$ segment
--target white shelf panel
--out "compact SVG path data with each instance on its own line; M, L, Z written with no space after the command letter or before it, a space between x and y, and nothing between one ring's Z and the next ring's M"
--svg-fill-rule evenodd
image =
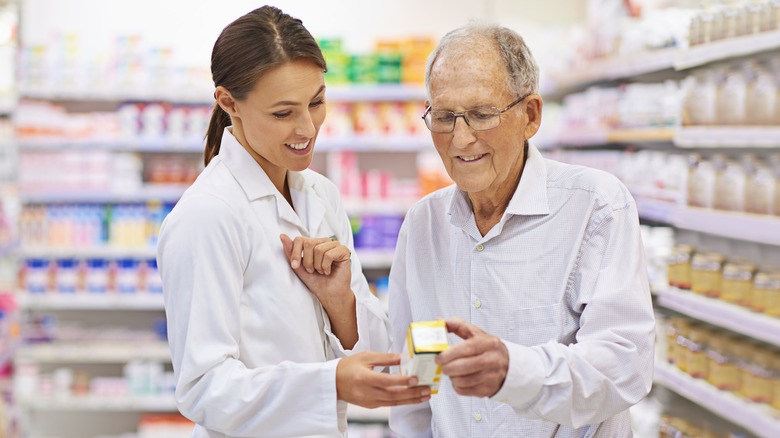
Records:
M163 101L178 103L213 105L213 89L181 90L170 90L142 89L130 90L126 89L120 93L115 90L83 89L57 90L34 89L23 86L20 94L22 98L49 100L104 101L111 102L135 101L150 102L159 102ZM336 102L363 101L396 101L423 100L427 97L423 84L353 84L351 85L334 85L327 88L326 95L327 99Z
M99 363L124 363L136 359L157 361L167 363L171 361L169 346L164 342L139 342L135 343L119 342L69 342L65 343L40 344L20 346L16 351L13 359L17 362L55 363L78 363L82 364Z
M780 347L780 319L754 312L736 305L719 300L698 295L692 292L684 291L671 287L657 291L658 301L660 305L688 316L732 331L753 338L775 345Z
M634 196L637 206L640 218L656 222L672 225L675 224L678 207L674 202L661 200L636 195Z
M24 292L19 292L16 296L21 308L33 310L164 310L163 294L154 294L143 292L132 294L124 294L112 293L100 294L84 292L80 292L73 294L49 293L43 294L31 294Z
M555 75L560 78L548 94L555 94L584 88L593 83L620 79L672 69L677 53L676 47L656 50L649 50L619 57L599 60L580 66L574 66L564 74Z
M368 101L396 101L425 100L427 95L423 84L354 84L352 85L335 85L327 87L326 96L327 100L335 102Z
M349 404L347 411L347 419L350 421L365 422L376 423L387 422L389 418L390 408L388 407L382 407L371 409L366 408L355 405Z
M780 30L761 33L753 35L742 36L709 43L688 48L677 53L674 63L674 68L678 70L682 70L703 65L711 62L730 59L732 58L756 54L763 52L780 49Z
M389 269L393 260L394 250L390 249L377 250L371 249L364 249L358 248L356 251L363 269Z
M721 391L701 379L695 379L669 365L656 362L654 381L725 419L746 429L757 436L765 438L776 438L780 429L780 414L767 406L754 404L727 392Z
M22 203L30 204L35 203L121 203L126 202L130 203L151 201L176 202L190 185L186 184L148 184L134 191L96 190L48 191L32 192L28 191L22 194L21 199Z
M112 89L88 88L75 88L39 89L21 85L18 97L22 99L33 99L59 101L65 100L75 101L123 102L128 101L151 102L169 102L185 104L197 104L210 105L214 103L213 89L175 89L171 88L163 89L146 88L142 89L131 89L127 87L116 87Z
M780 126L736 126L732 127L724 126L687 126L678 128L674 133L674 144L679 147L686 148L776 148L780 143Z
M630 128L608 129L567 129L560 133L557 137L552 139L551 143L556 143L566 146L601 146L609 144L624 143L651 143L666 142L671 143L674 136L674 129L668 127L664 128L652 127L647 128Z
M315 153L342 151L369 152L418 152L427 149L434 150L430 136L422 135L390 135L386 136L378 135L366 136L354 135L356 136L334 137L323 137L318 139L315 145Z
M737 212L724 211L691 207L678 207L674 225L679 228L706 233L723 237L772 245L780 245L780 217Z
M110 259L125 258L130 258L143 259L156 257L156 248L152 247L119 247L105 245L107 246L87 247L23 247L18 248L17 255L22 258L62 258L66 257L85 258L106 258Z
M17 142L20 151L54 151L61 152L65 150L97 150L131 152L189 153L202 153L205 146L201 140L193 141L162 139L131 139L106 141L94 139L75 140L71 139L58 139L48 138L46 139L24 139Z
M43 411L93 411L116 412L175 412L177 409L174 396L169 395L112 397L91 395L79 396L59 396L27 398L19 400L20 405L24 408Z
M344 199L344 204L345 208L349 215L353 216L374 215L391 215L404 216L409 209L417 200L397 200L393 199L381 200L362 200Z

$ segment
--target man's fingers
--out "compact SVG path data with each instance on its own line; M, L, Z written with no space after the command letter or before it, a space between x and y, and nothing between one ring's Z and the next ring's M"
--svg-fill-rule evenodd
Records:
M443 366L458 359L469 358L479 355L490 349L491 345L483 340L485 340L484 338L471 338L471 339L461 342L452 346L446 350L438 354L435 359L436 363Z
M458 318L449 318L445 320L448 332L455 334L465 340L470 338L478 334L486 333L478 327L463 320Z
M292 241L288 235L284 234L280 234L280 239L282 243L283 247L283 251L287 259L290 260L290 258L292 251Z

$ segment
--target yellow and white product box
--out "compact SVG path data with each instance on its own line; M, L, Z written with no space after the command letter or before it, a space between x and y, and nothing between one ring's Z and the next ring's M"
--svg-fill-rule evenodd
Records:
M420 385L430 385L431 394L437 394L441 377L441 367L434 362L437 354L449 348L448 344L446 324L444 320L429 321L411 322L407 332L407 339L401 357L400 371L402 375L412 375L417 376Z

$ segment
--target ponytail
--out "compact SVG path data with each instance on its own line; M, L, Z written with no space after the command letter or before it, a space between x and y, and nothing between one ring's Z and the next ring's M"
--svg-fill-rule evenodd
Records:
M231 125L231 120L229 115L215 102L208 128L206 138L206 144L204 152L204 165L208 165L212 158L214 158L219 152L223 134L225 128Z

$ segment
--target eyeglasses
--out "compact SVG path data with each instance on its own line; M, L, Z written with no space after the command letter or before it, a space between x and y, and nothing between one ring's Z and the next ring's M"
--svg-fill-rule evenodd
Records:
M490 130L499 126L501 114L507 111L528 97L530 94L520 97L501 110L494 107L483 107L471 109L461 113L443 110L432 110L430 105L426 110L422 116L428 129L433 132L438 133L448 133L453 132L457 118L462 117L467 125L472 129L476 131Z

